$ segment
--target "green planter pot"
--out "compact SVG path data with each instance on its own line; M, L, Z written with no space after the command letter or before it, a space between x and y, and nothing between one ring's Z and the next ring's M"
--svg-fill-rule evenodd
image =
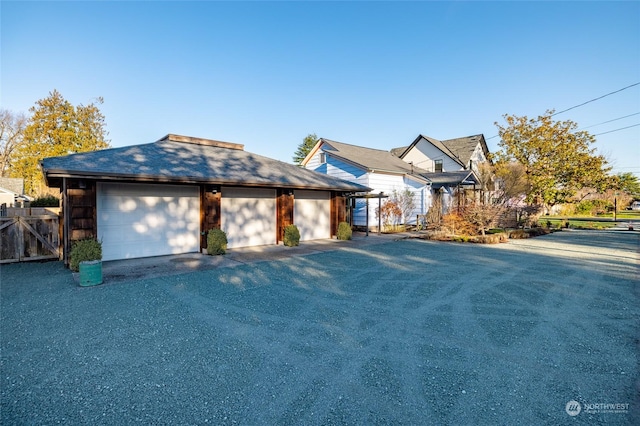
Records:
M79 267L80 286L93 286L97 285L102 284L103 280L102 275L102 260L96 260L94 261L86 261L80 262Z

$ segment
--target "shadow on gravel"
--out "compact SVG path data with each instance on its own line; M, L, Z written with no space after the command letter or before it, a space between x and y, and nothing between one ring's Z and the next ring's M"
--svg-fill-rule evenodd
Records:
M78 288L60 263L3 265L0 270L1 332L0 421L4 424L94 423L259 424L488 424L637 424L640 419L638 403L638 342L640 314L638 287L638 236L630 233L568 232L494 246L403 240L361 248L345 246L333 251L266 262L123 282L90 288ZM583 409L575 418L564 409L574 399ZM619 404L616 412L606 411L598 404Z

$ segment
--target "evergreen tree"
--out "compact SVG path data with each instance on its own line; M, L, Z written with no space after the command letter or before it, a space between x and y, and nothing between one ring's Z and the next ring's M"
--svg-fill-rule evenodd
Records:
M308 154L313 148L317 144L318 138L314 132L305 137L303 141L298 147L294 154L293 159L294 164L301 165L302 162Z

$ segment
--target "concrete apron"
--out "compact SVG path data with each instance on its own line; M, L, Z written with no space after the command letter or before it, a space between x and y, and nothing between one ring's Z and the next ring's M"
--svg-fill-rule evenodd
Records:
M103 276L105 284L133 280L180 274L203 270L231 267L265 261L280 260L293 257L349 248L359 248L391 241L406 237L402 234L371 234L367 236L363 233L354 233L351 241L342 241L334 239L327 239L301 242L298 247L287 247L281 244L263 246L228 249L226 255L211 256L206 254L194 253L108 261L103 262Z

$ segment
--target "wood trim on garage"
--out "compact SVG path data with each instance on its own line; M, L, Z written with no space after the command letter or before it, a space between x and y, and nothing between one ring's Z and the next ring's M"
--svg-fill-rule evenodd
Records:
M277 237L276 242L278 243L284 240L284 228L292 224L294 220L294 196L292 190L282 189L278 189L276 197L277 197Z
M66 179L63 188L63 204L62 212L64 220L63 239L64 250L63 257L66 266L69 262L69 254L74 241L89 238L97 238L96 186L96 181L92 180Z
M201 250L207 248L207 232L211 229L221 229L221 191L219 186L203 185L200 188L200 203L201 233L200 246Z
M332 191L331 198L331 222L330 226L331 232L331 236L337 235L338 226L340 222L346 221L346 198L342 192Z

